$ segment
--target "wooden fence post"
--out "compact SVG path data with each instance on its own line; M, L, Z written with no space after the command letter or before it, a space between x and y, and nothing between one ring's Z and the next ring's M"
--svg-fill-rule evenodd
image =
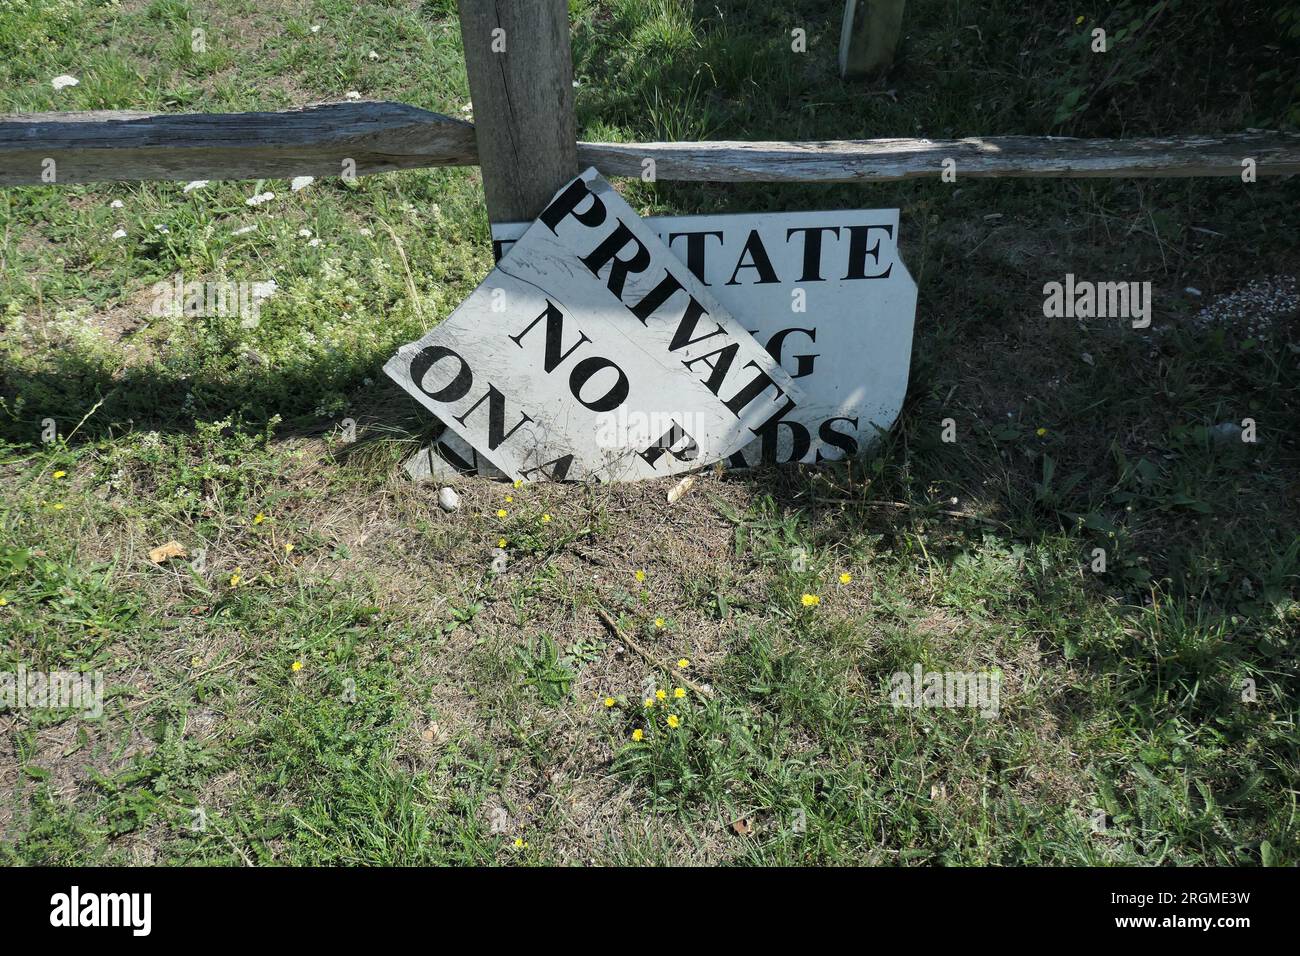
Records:
M905 0L845 0L839 54L840 73L843 78L859 78L887 68L892 64L901 33Z
M567 0L532 0L504 3L493 0L458 0L465 59L471 94L479 158L490 222L532 221L556 191L578 172L573 86L573 75Z

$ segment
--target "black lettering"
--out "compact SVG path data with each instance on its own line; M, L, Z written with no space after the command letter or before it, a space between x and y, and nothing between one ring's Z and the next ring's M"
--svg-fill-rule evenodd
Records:
M739 418L744 408L770 387L776 387L776 398L784 394L783 389L775 385L771 377L759 367L757 363L751 360L743 367L760 369L758 373L752 381L746 385L731 399L724 404ZM788 407L793 408L795 404L793 400L789 400Z
M817 227L802 227L792 228L787 231L787 243L795 233L805 233L803 263L803 273L800 278L799 282L823 281L820 270L822 251L822 232L832 232L838 239L840 227L821 226Z
M539 218L555 234L557 225L567 216L571 215L585 226L593 228L603 223L606 217L606 208L601 200L589 190L585 182L578 177L544 209ZM579 212L577 208L584 198L591 198L591 205L586 209Z
M806 427L799 423L791 421L771 420L763 426L759 432L761 444L761 462L768 465L801 461L811 447L811 437ZM781 425L789 428L792 439L792 448L789 457L778 461L780 431Z
M634 307L629 307L632 313L645 324L650 316L661 307L677 292L684 288L679 280L665 269L665 277Z
M757 230L751 230L731 278L726 285L737 285L736 277L741 269L753 269L757 271L759 276L755 284L766 284L775 283L779 280ZM750 262L744 261L748 255Z
M544 347L544 369L549 375L556 366L565 360L584 343L592 340L579 330L579 339L565 352L561 354L560 350L562 344L564 316L548 298L545 310L516 336L509 336L510 340L522 348L522 338L526 335L544 318L546 319L546 331Z
M462 415L454 419L465 428L467 419L486 399L489 404L489 450L495 450L505 440L509 439L524 423L533 421L530 416L521 412L521 419L508 433L504 432L505 408L505 396L496 387L489 383L487 392Z
M647 463L654 467L661 456L666 452L679 461L693 461L698 455L698 445L692 437L687 434L681 426L674 421L671 428L653 444L639 454ZM686 444L680 449L675 447L685 439Z
M521 476L526 480L530 480L531 475L538 473L553 481L564 481L574 460L574 454L568 454L521 472ZM552 469L549 473L544 469L549 467Z
M450 404L458 401L467 394L472 386L473 374L467 363L459 354L444 346L429 345L414 357L410 365L410 373L413 383L433 401ZM432 392L425 388L423 381L428 371L441 360L450 356L460 363L460 368L450 382L440 390Z
M851 457L857 454L859 446L855 436L837 431L830 426L837 422L847 422L856 430L858 426L858 418L839 417L824 420L819 427L818 434L823 443L843 449L845 453L844 457ZM819 462L827 459L819 451L815 459Z
M705 280L706 239L710 237L717 237L721 245L725 237L721 231L706 231L669 234L668 240L669 248L675 239L683 236L687 237L687 267L705 286L710 285Z
M621 220L616 227L588 256L581 259L594 276L607 264L611 265L607 286L621 301L626 276L631 273L640 273L646 270L651 262L651 253ZM619 258L617 254L630 244L635 245L635 251L629 259Z
M703 361L711 371L709 378L703 381L712 393L717 395L730 369L739 348L739 344L733 343L714 351L683 362L683 365L689 369L692 364ZM714 356L720 356L715 363L707 361Z
M591 411L606 412L615 409L625 401L629 392L629 382L625 373L611 360L597 355L583 360L576 365L571 374L569 384L572 393L577 400ZM612 368L617 374L617 378L603 397L590 402L583 398L580 392L584 385L596 374L604 368Z
M814 343L816 338L816 329L788 328L774 333L769 339L767 345L767 351L777 363L782 363L782 347L787 336L792 333L797 332L807 335ZM814 362L817 354L794 355L797 360L797 371L790 376L793 378L803 377L812 373L814 369Z
M865 226L849 226L850 237L848 271L844 279L863 279L888 278L892 270L892 261L883 273L867 275L865 271L867 258L871 257L879 266L880 239L869 250L866 245L870 229L883 229L891 239L893 235L893 224L874 224Z

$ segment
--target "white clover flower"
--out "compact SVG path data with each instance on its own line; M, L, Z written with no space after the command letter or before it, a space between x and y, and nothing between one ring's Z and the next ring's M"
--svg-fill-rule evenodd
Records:
M300 238L310 238L312 234L311 230L304 228L300 228L297 233Z
M310 32L314 34L319 33L322 27L318 24L310 26Z
M64 74L55 77L51 80L51 84L54 90L58 91L68 87L74 87L79 85L79 80L71 75Z
M313 238L307 243L311 247L318 247L320 244L320 238Z
M305 188L314 182L314 176L302 176L294 177L291 183L291 191L296 192Z
M109 204L111 209L119 209L123 208L124 204L121 200L115 199Z
M211 181L205 180L196 180L187 183L183 188L183 193L188 193L205 187L209 185Z
M248 225L232 231L231 236L237 236L246 234L256 230L256 225Z
M245 200L246 205L252 207L258 206L275 198L275 193L267 191L263 193L257 194Z
M126 237L127 233L124 229L119 228L112 235L112 239L117 240L121 239Z

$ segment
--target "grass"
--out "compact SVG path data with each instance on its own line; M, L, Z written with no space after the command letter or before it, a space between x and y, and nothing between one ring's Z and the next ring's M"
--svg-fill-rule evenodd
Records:
M467 482L454 515L398 472L429 423L379 372L384 359L454 308L491 266L476 169L396 173L290 191L288 182L35 187L0 194L0 668L99 670L106 675L102 718L24 709L0 713L0 859L8 863L1280 864L1300 863L1296 672L1300 572L1297 311L1207 322L1200 309L1256 279L1297 275L1296 181L915 181L869 187L619 183L645 214L899 206L904 255L921 288L907 407L867 460L818 470L707 476L673 507L659 485L600 488ZM839 4L581 0L570 3L583 139L780 138L1020 133L1101 136L1295 128L1295 39L1264 5L1119 4L1083 12L1063 3L911 3L899 67L884 81L854 87L834 77ZM0 85L5 109L268 110L357 91L461 116L468 99L453 3L58 2L0 2ZM1042 318L1042 285L1065 275L1153 282L1153 328ZM256 324L153 315L153 285L183 278L277 283ZM888 706L892 675L915 668L998 676L998 712ZM663 660L689 662L660 673L601 626L599 609ZM1259 442L1222 441L1216 425L1254 419ZM1086 50L1097 17L1117 39L1105 62ZM147 550L172 539L189 557L154 567ZM790 51L792 28L807 30L808 53ZM502 537L509 561L500 575L489 567ZM81 82L56 93L48 80L64 72Z

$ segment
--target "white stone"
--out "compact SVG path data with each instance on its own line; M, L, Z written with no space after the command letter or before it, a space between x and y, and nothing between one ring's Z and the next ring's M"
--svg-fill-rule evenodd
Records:
M443 511L450 512L456 511L460 505L460 499L457 493L451 487L444 487L440 489L438 497L438 504Z
M51 80L51 84L54 90L58 91L62 89L79 85L79 80L71 75L64 74L55 77Z

